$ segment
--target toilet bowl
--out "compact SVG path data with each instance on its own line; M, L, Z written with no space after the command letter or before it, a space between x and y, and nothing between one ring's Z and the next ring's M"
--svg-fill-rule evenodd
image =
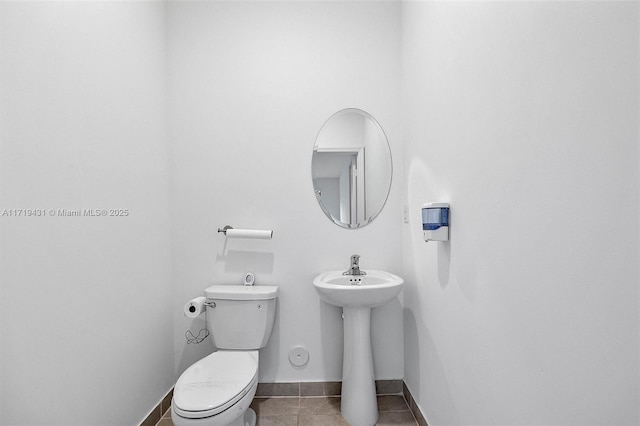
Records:
M258 381L258 351L219 351L211 354L189 367L180 377L176 383L172 405L172 421L177 426L188 426L192 425L205 426L237 426L255 425L255 413L249 407L255 394Z
M278 287L274 286L242 286L216 285L205 289L206 301L207 325L214 343L219 350L198 361L185 370L176 382L171 407L172 420L175 426L256 426L256 414L250 407L257 388L258 381L259 349L266 346L273 328Z

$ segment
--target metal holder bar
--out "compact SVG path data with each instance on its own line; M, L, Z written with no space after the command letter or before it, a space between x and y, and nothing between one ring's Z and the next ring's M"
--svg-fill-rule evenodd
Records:
M227 230L230 229L234 229L231 226L227 225L223 228L218 228L217 232L220 233L222 233L226 235Z

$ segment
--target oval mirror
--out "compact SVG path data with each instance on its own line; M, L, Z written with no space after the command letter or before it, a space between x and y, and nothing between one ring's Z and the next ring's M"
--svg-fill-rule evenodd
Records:
M391 153L388 141L379 123L368 112L351 108L339 111L330 117L320 130L315 143L312 160L312 177L315 194L320 206L325 214L337 225L347 228L358 228L368 224L380 213L387 199L390 190L392 175L392 164Z

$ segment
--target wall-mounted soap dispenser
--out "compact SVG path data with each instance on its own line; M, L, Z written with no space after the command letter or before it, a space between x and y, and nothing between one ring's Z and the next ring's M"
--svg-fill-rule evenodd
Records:
M422 206L422 213L423 233L425 241L449 241L449 211L450 205L447 203L427 203Z

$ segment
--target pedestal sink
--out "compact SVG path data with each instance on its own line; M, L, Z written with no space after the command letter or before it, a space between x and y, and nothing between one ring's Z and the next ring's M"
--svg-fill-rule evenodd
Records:
M314 279L313 284L321 299L326 302L343 308L344 318L344 344L341 410L344 418L351 426L373 426L378 418L375 384L371 346L370 321L371 308L385 304L395 298L401 290L404 283L403 279L386 271L367 270L365 275L343 275L343 271L330 271L319 275Z

